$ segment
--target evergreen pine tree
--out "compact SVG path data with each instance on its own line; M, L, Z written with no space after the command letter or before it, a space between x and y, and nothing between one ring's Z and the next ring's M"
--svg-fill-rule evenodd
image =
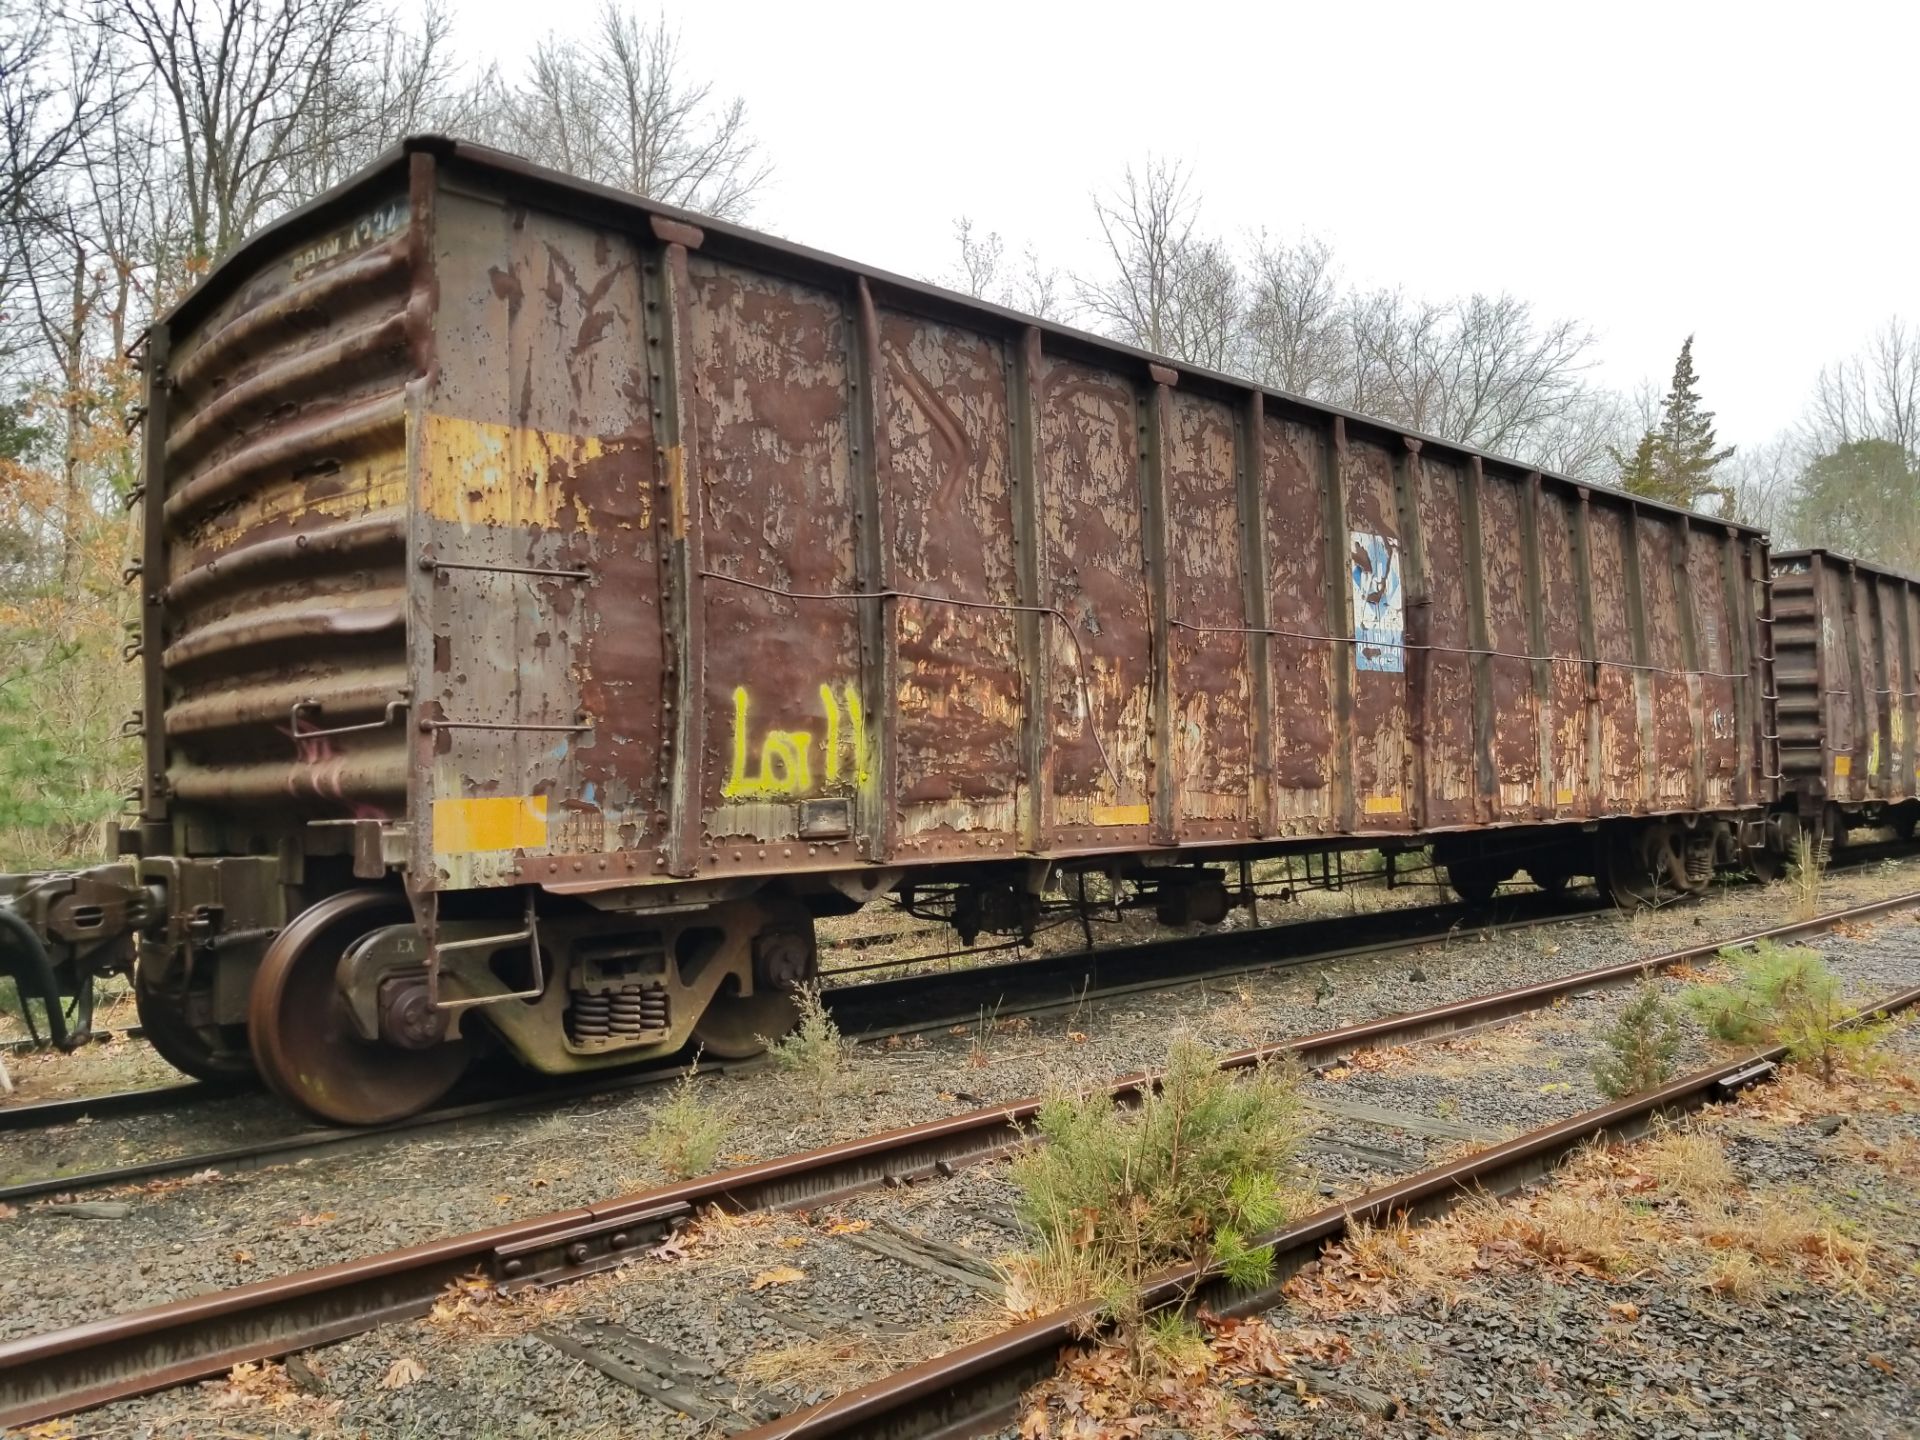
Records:
M1664 401L1662 419L1656 446L1663 497L1684 506L1696 507L1709 496L1726 497L1726 488L1713 483L1713 470L1734 454L1734 447L1717 448L1712 412L1701 407L1691 353L1693 337L1689 334L1676 361L1671 387Z
M1644 434L1632 458L1614 450L1613 458L1619 471L1618 483L1629 492L1689 508L1700 508L1709 498L1718 497L1724 504L1731 500L1731 490L1714 482L1713 471L1734 453L1735 447L1717 447L1713 412L1702 408L1691 353L1693 337L1689 334L1677 359L1670 388L1663 401L1659 426Z
M1657 465L1657 438L1654 429L1643 432L1635 451L1631 456L1610 447L1610 455L1618 471L1617 484L1629 493L1653 496L1658 482Z

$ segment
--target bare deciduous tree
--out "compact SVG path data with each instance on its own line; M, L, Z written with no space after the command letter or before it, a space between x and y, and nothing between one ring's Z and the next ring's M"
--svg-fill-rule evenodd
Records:
M954 221L954 235L958 251L957 266L941 281L963 293L1043 319L1063 319L1060 272L1043 266L1031 245L1023 251L1018 268L1010 273L1006 267L1004 242L997 230L980 234L969 216L959 216Z
M1092 318L1116 338L1154 352L1218 368L1227 362L1237 330L1238 276L1223 246L1195 235L1200 203L1180 163L1150 158L1138 173L1130 166L1117 190L1094 198L1095 213L1107 253L1106 274L1079 278L1080 301Z
M1343 332L1343 302L1331 250L1323 241L1309 237L1294 246L1258 237L1251 264L1246 327L1246 356L1252 377L1271 387L1300 395L1329 398L1339 393L1347 382L1352 359Z
M978 233L971 218L963 215L956 218L953 227L958 253L958 265L952 277L954 287L975 298L997 301L1001 282L1001 266L1004 250L1004 242L998 232Z
M481 119L490 120L492 139L539 162L597 182L723 218L745 215L771 172L747 126L744 99L715 100L712 84L691 81L682 62L679 35L661 18L644 23L612 0L606 0L589 42L552 36L535 47L524 82L516 85L493 79Z
M1887 440L1920 457L1920 333L1910 329L1900 317L1893 317L1873 335L1862 352L1821 370L1803 430L1808 445L1820 453L1854 441L1872 439Z
M0 170L0 219L12 220L31 204L40 187L65 164L86 134L117 107L120 97L112 75L104 36L81 27L59 25L52 7L6 0L0 6L0 143L5 147L4 170Z
M1789 433L1782 433L1763 443L1742 445L1726 464L1725 483L1728 493L1727 514L1736 521L1772 531L1792 528L1797 483L1805 462L1803 446Z
M389 18L369 0L117 0L105 13L114 29L142 58L174 125L179 175L194 253L217 257L297 193L298 177L312 168L317 146L342 143L342 136L318 134L304 119L309 112L328 113L330 88L371 61Z
M333 57L336 73L312 91L308 105L298 114L287 166L289 196L303 198L323 192L373 159L380 151L410 133L463 130L480 98L472 89L461 90L450 46L452 26L449 14L437 0L427 0L413 30L389 22L370 44L344 48Z

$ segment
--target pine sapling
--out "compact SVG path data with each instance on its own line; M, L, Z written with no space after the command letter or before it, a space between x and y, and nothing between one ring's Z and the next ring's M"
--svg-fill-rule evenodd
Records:
M1669 1079L1683 1037L1679 1017L1654 983L1645 980L1632 1001L1603 1036L1607 1048L1594 1062L1594 1077L1599 1090L1610 1099L1621 1099L1656 1089Z
M1272 1253L1251 1239L1284 1221L1290 1205L1282 1183L1303 1133L1294 1072L1270 1066L1239 1077L1220 1071L1217 1055L1191 1039L1173 1042L1161 1085L1131 1111L1120 1110L1104 1092L1050 1099L1036 1121L1040 1144L1024 1151L1013 1163L1019 1214L1033 1238L1033 1250L1011 1264L1010 1293L1022 1298L1015 1307L1042 1310L1092 1298L1115 1325L1141 1381L1176 1350L1180 1328L1170 1320L1153 1323L1138 1293L1146 1278L1169 1265L1199 1261L1215 1266L1240 1284L1254 1284L1271 1272Z

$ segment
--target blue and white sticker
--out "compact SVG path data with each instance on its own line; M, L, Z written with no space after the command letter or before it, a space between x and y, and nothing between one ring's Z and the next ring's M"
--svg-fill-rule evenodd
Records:
M1350 570L1352 580L1357 670L1400 673L1405 671L1403 590L1399 546L1395 538L1356 530L1351 533L1352 546Z

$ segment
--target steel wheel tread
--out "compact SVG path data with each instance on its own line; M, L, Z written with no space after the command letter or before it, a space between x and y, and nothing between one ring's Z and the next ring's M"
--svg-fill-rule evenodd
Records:
M352 941L381 926L410 922L413 915L405 898L390 891L364 889L343 892L311 906L282 931L269 947L256 974L249 1002L249 1040L260 1076L284 1098L326 1121L349 1125L381 1124L413 1114L439 1100L458 1080L468 1064L468 1046L461 1040L415 1051L361 1038L334 983L338 963Z

